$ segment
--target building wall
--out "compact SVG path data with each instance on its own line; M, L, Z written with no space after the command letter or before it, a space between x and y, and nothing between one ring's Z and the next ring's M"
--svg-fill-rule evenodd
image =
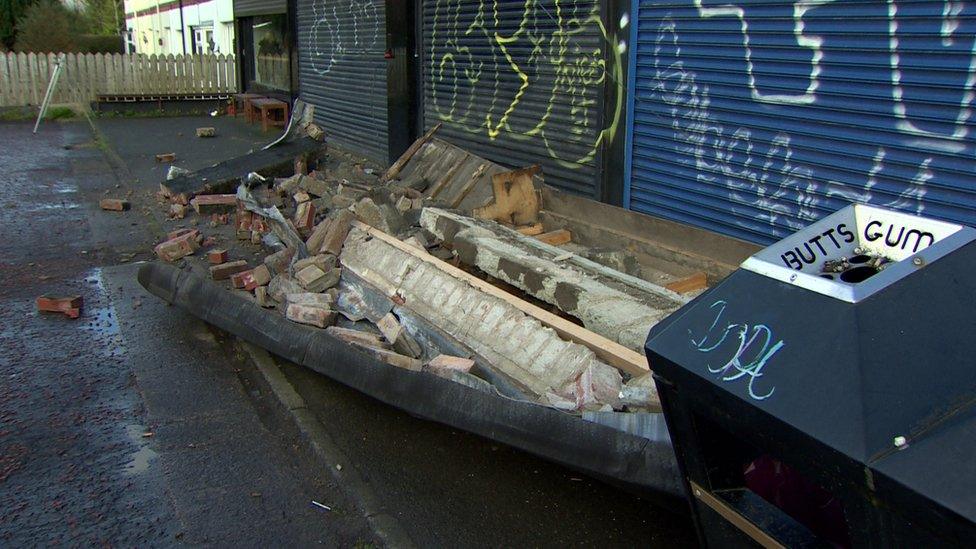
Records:
M180 2L160 0L125 0L126 26L129 36L127 43L127 51L146 54L174 54L193 53L193 29L203 26L213 26L213 53L234 54L234 17L232 0L182 0L182 19L180 8Z

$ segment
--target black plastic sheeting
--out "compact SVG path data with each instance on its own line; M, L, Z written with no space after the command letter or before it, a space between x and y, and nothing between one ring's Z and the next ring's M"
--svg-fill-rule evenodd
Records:
M445 424L509 445L580 471L661 503L684 505L684 492L670 440L653 440L637 436L540 405L486 393L424 372L414 372L387 365L319 329L293 323L194 273L189 268L149 262L139 270L138 280L148 291L217 327L288 360L304 366L415 416Z

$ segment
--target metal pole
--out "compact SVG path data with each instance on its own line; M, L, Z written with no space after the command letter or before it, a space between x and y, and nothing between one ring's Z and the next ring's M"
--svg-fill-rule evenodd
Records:
M65 56L63 53L58 55L55 68L50 81L36 121L34 126L33 133L36 134L40 123L46 113L48 107L59 78L60 73L62 69Z

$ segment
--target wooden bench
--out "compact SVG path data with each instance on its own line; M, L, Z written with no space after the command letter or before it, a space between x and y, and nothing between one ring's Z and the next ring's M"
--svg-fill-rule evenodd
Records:
M248 110L249 120L253 122L258 115L262 122L262 130L267 131L269 125L281 127L286 127L289 114L289 108L288 103L279 100L267 98L259 98L248 101L250 106Z
M235 115L236 116L243 114L248 122L251 122L250 117L250 101L254 99L264 98L260 94L248 93L238 93L233 96L234 101Z

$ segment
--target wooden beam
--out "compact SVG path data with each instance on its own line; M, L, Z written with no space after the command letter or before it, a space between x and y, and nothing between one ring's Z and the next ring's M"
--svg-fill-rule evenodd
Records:
M556 230L534 236L535 238L545 243L555 246L562 245L571 242L572 238L571 233L565 229Z
M705 272L697 272L684 278L665 285L665 288L677 293L686 293L701 289L707 288L707 277Z
M521 299L433 256L409 245L392 236L359 221L354 221L353 226L407 254L428 263L458 279L465 281L478 290L503 300L514 307L552 329L564 339L580 344L592 350L598 358L623 372L636 376L646 374L649 370L647 362L643 355Z
M433 135L441 126L441 123L438 123L425 134L414 142L401 156L393 165L391 165L381 178L381 182L386 182L396 177L417 152Z

